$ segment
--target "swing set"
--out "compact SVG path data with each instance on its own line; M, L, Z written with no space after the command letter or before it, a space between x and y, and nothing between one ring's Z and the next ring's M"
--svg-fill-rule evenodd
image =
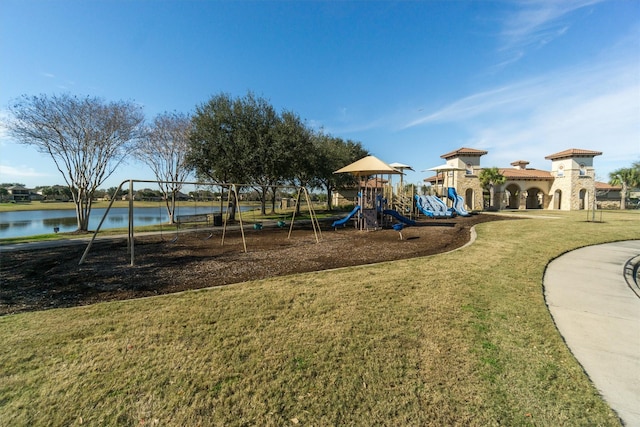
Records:
M129 194L133 195L133 183L147 183L193 185L214 185L228 190L229 194L222 222L223 226L221 244L223 246L232 211L236 208L232 204L232 200L239 201L238 188L250 186L246 184L224 183L216 184L201 182L186 182L139 180L130 179L124 181L119 185L114 194L118 193L127 182L129 187ZM297 188L296 207L293 212L287 239L290 239L293 228L297 210L303 196L308 207L308 211L316 242L320 243L321 233L319 222L311 201L310 195L306 187L278 186L278 188ZM181 224L206 222L209 230L211 224L209 217L213 220L213 225L217 225L215 219L213 211L211 214L175 215L176 229L175 237L170 242L175 243L179 237ZM135 266L135 251L134 236L135 232L133 223L134 213L133 197L129 197L128 218L128 230L127 247L130 258L130 265ZM116 198L112 197L108 206L85 250L78 264L83 264ZM247 248L242 210L238 209L239 228L242 238L244 252L247 253ZM203 240L207 240L214 236L211 231ZM278 221L277 225L281 228L285 225L284 221ZM162 239L162 224L159 232Z

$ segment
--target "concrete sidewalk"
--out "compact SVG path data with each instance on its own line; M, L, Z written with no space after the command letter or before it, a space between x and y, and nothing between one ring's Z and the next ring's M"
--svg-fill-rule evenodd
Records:
M627 426L640 426L640 299L624 278L625 263L640 254L640 239L593 246L578 249L561 256L548 265L544 278L545 299L558 329L572 352L604 398Z

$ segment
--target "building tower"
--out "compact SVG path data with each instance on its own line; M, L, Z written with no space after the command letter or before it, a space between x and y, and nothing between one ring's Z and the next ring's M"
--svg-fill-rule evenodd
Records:
M453 169L446 172L449 185L455 187L458 194L464 198L466 207L471 210L483 210L483 190L478 179L478 175L481 169L480 164L480 157L488 153L487 151L463 147L454 151L439 156Z
M544 157L552 162L551 173L554 178L550 191L551 201L549 208L560 210L577 210L593 208L595 204L595 170L593 166L593 160L595 156L602 155L602 152L572 148Z

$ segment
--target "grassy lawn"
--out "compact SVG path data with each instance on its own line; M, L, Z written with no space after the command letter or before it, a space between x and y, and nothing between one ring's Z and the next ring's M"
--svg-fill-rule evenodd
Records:
M602 223L586 221L586 212L533 212L541 218L484 223L477 227L478 239L472 246L447 254L352 268L290 276L159 297L0 317L0 425L328 425L443 425L484 426L620 425L616 417L600 397L559 336L544 302L542 278L547 262L565 252L586 245L626 239L640 239L640 212L603 212Z

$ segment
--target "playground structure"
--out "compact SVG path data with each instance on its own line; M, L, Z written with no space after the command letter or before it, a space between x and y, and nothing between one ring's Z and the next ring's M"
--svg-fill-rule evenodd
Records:
M398 191L394 192L390 180L391 175L403 175L402 169L411 168L406 165L397 165L400 170L385 163L373 156L368 156L340 169L333 173L351 173L358 179L359 187L355 208L346 216L332 223L333 228L345 225L353 219L355 227L360 230L375 230L392 224L393 219L405 225L415 225L415 221L411 217L414 211L411 197L407 198L401 178ZM387 180L382 177L389 176ZM406 213L409 217L402 215Z
M448 199L452 201L452 208L456 213L457 215L464 216L469 216L470 214L465 208L465 202L463 197L457 194L455 187L448 187L447 191L447 195Z
M436 196L428 195L419 195L415 194L416 208L423 214L430 218L450 218L455 216L455 211L447 206L441 199Z
M394 220L403 225L415 225L415 220L420 215L424 215L430 218L451 218L457 216L467 216L471 214L466 210L464 199L456 193L455 187L452 182L449 186L445 183L440 187L443 192L444 200L436 195L419 195L413 185L404 186L402 178L406 169L413 170L410 166L398 163L387 164L372 156L368 156L337 171L334 173L351 173L358 178L359 186L354 208L348 215L334 222L331 227L345 226L350 220L354 222L355 227L360 230L375 230L381 227L389 226ZM448 165L442 165L428 170L448 173L444 176L453 175L453 171L458 169ZM391 181L393 175L400 175L400 182L394 187ZM384 179L385 174L388 178Z
M128 183L130 195L134 193L133 183L142 183L170 184L189 185L205 185L218 187L222 190L227 190L229 194L224 212L225 218L220 220L218 224L213 214L205 214L176 216L176 235L174 242L178 237L178 231L181 223L195 223L204 222L208 225L219 225L223 227L222 232L221 245L223 245L231 213L233 211L232 200L240 200L238 188L251 186L247 184L225 183L189 182L142 180L130 179L122 182L118 187L115 194L121 191L123 186ZM318 219L315 213L308 190L304 187L278 186L278 188L297 188L296 206L300 206L301 200L304 196L307 206L310 219L316 242L319 243L321 236L321 231ZM133 197L128 197L129 203L128 212L129 216L128 227L127 249L130 256L130 265L135 266L135 230L133 222L134 210ZM104 214L86 248L78 264L83 264L116 198L113 196ZM244 230L244 222L242 216L242 210L238 208L237 212L239 229L241 233L244 252L247 252L246 238ZM297 209L293 211L287 238L289 239L294 225ZM262 223L254 223L254 229L258 230L262 229ZM285 226L285 221L278 221L276 225L280 228ZM209 233L206 239L210 239L213 233Z

